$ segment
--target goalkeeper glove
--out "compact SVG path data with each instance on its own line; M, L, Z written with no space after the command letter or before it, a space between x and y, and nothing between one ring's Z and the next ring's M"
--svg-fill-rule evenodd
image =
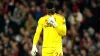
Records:
M36 51L37 53L38 51L36 47L36 45L33 45L31 52L32 56L35 56L36 55Z
M55 20L53 16L50 16L49 20L48 18L48 23L54 26L55 28L57 26L57 22L56 24Z

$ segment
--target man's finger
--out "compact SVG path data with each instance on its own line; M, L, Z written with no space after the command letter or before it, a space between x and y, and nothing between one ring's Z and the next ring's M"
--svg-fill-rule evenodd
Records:
M37 48L36 51L37 52L38 52Z

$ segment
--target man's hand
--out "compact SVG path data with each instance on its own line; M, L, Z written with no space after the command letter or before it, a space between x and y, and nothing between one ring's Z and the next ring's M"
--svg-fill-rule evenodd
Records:
M56 24L55 20L53 16L50 16L49 20L48 18L48 23L54 26L55 28L57 26L57 22Z
M32 56L35 56L36 55L36 51L37 53L38 51L36 47L36 45L33 45L31 52Z

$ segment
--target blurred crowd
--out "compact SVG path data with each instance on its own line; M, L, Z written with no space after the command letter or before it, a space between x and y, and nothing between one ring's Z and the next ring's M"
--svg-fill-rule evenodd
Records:
M64 16L66 20L66 25L68 30L67 31L67 35L63 37L63 50L64 56L100 56L100 0L52 0L53 1L54 1L55 6L56 10L56 14L57 13ZM30 52L32 47L32 41L37 25L37 21L38 23L39 18L45 15L46 15L46 7L45 7L47 2L51 0L49 0L0 0L0 56L31 56ZM37 46L39 51L37 54L37 56L41 56L41 51L42 41L42 32L40 38L40 39Z

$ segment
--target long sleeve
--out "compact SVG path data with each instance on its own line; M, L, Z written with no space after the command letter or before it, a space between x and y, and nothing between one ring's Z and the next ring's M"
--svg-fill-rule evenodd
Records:
M66 27L65 19L64 19L61 21L60 22L56 28L55 26L55 28L59 34L63 36L66 35L67 28Z
M42 25L40 20L39 19L38 24L34 37L33 41L33 45L37 45L37 44L39 40L40 35L42 30Z

